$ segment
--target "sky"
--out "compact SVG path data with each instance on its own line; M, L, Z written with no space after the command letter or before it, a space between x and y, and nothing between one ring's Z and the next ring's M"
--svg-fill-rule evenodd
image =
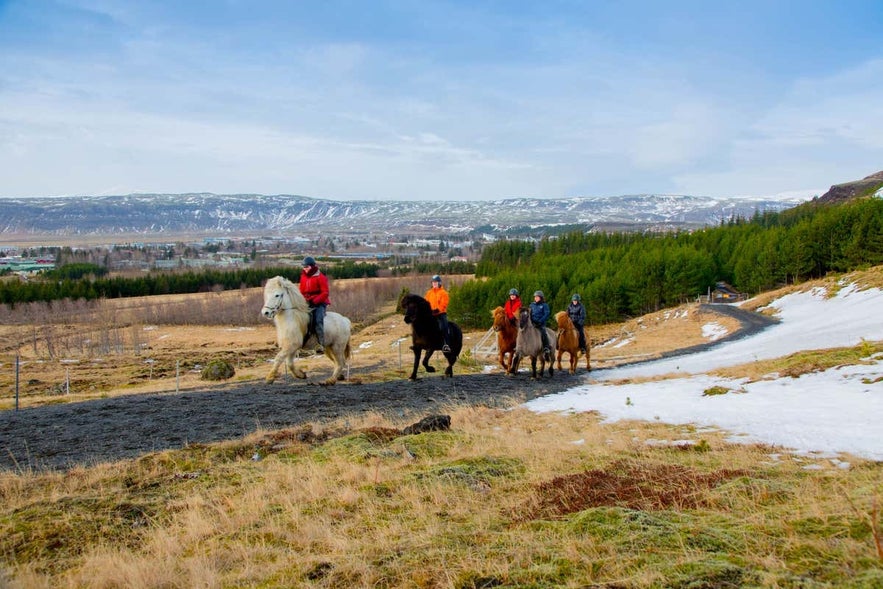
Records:
M538 412L572 412L599 411L606 423L629 419L698 426L697 433L682 439L654 440L655 444L697 444L707 429L727 431L729 441L740 443L768 443L813 459L806 468L849 467L844 453L868 459L883 460L881 417L883 413L883 353L867 358L867 364L838 367L793 378L771 374L756 382L708 375L714 369L785 356L800 351L860 345L863 341L883 341L883 291L877 289L859 290L848 284L832 298L822 289L788 295L771 303L780 322L753 336L722 343L705 352L623 367L591 371L592 384L532 400L525 407ZM617 379L670 375L674 378L635 384L614 384ZM730 390L724 395L702 395L716 385ZM708 339L720 338L717 324L708 324Z
M657 193L720 197L822 194L829 187L883 170L883 4L878 0L741 0L735 3L700 0L422 0L211 0L0 0L0 197L202 192L299 195L336 200L481 200L520 197L567 197Z

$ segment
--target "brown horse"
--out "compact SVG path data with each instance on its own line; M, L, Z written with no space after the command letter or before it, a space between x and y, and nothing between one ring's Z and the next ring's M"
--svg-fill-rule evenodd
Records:
M577 330L566 311L559 311L555 316L558 325L557 350L557 365L559 370L562 370L562 355L567 352L570 356L570 366L569 370L570 374L575 374L580 353L579 338ZM588 337L586 337L587 343L585 358L586 358L586 370L590 372L590 348L588 344Z
M542 336L539 328L534 326L530 318L530 309L522 308L519 313L518 334L514 358L507 373L511 375L516 374L521 358L530 356L531 364L532 378L536 379L538 375L542 377L548 360L548 373L551 378L554 372L553 368L556 344L555 332L545 326L551 351L547 359L543 351ZM537 362L538 358L540 362L539 370L537 370Z
M499 362L504 371L508 371L514 358L516 342L518 331L517 326L509 320L502 306L498 306L491 312L493 319L493 328L497 335L497 345L499 353Z

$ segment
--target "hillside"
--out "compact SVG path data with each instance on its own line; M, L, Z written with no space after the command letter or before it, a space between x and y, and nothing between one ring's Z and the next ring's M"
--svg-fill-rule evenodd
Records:
M859 196L873 194L883 188L883 171L881 171L858 180L834 185L823 195L812 202L819 204L834 204L844 202Z
M478 230L489 233L527 226L580 224L630 228L686 228L713 225L733 216L749 217L757 211L779 211L795 206L801 199L735 198L723 199L678 195L638 195L607 197L580 197L553 199L519 198L490 201L338 201L288 195L136 194L120 196L87 196L23 198L0 198L0 233L20 235L122 236L199 235L255 236L330 231L339 234L362 234L376 232L431 234L464 234Z

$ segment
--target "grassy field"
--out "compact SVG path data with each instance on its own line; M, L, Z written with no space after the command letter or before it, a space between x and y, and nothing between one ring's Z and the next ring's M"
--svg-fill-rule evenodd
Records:
M849 456L846 470L823 458L793 454L779 447L728 444L722 432L644 422L603 423L596 414L559 415L480 407L451 409L451 430L405 436L401 424L373 416L310 425L296 430L263 431L244 439L151 454L141 458L58 473L0 473L0 587L392 587L462 588L494 587L717 588L746 587L883 587L882 464ZM261 378L274 343L270 324L249 330L236 326L154 326L149 350L200 358L241 349L237 378ZM603 343L632 338L628 353L635 357L700 342L702 325L714 319L689 306L593 330L595 365L616 365L627 352ZM355 366L388 365L383 377L357 373L357 378L399 378L394 344L408 332L388 305L354 337ZM831 350L769 362L760 369L792 374L861 360L861 351ZM88 396L170 387L174 378L166 374L132 383L106 382ZM31 402L71 402L72 393L32 395ZM728 369L749 377L756 366ZM480 372L495 363L490 359L471 368ZM863 279L871 283L879 279L879 269ZM122 367L125 351L112 361Z

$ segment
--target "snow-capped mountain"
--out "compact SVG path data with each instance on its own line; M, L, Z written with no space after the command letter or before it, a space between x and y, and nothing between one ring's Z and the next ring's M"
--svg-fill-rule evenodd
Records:
M467 233L478 228L484 231L505 230L513 228L578 224L603 227L634 228L655 227L682 228L712 225L734 216L749 217L758 211L780 211L794 206L804 199L746 198L719 199L684 195L638 195L603 197L541 198L518 198L490 201L338 201L300 196L243 194L225 195L199 194L135 194L119 196L86 196L19 198L0 198L0 231L5 233L66 235L195 234L255 235L284 232L311 231L356 233L376 231L447 234Z

